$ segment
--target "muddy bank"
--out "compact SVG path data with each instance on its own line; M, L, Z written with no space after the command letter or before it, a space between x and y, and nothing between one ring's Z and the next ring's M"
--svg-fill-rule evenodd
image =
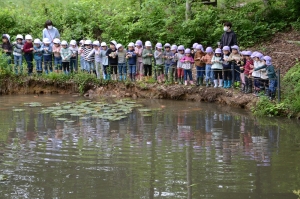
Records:
M69 81L71 82L57 82L52 80L38 79L27 77L28 78L13 79L9 78L1 79L0 84L0 94L2 95L23 94L67 94L78 93L79 91L78 86L76 83Z
M172 85L150 84L134 84L126 85L122 83L116 84L111 84L104 86L100 86L95 89L88 90L85 94L86 97L90 97L92 98L98 96L115 97L120 98L127 97L138 98L161 99L182 100L186 100L200 102L214 102L226 105L249 109L257 103L257 98L251 94L247 95L241 93L234 89L212 88L200 87L192 86Z
M191 86L173 85L150 84L140 83L133 84L131 83L120 83L112 82L104 85L97 85L89 84L84 86L81 91L84 91L84 96L91 98L102 96L121 98L128 97L136 99L137 98L162 99L183 100L187 100L199 102L214 102L226 105L244 108L248 109L256 104L257 98L252 95L246 95L241 93L234 89L211 88ZM60 82L56 82L52 80L36 79L29 78L18 82L19 81L11 81L8 79L1 81L0 90L0 94L50 94L80 94L80 85L72 81Z

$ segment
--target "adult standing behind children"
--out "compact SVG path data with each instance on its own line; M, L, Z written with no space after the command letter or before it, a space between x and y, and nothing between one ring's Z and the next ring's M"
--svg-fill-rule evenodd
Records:
M232 24L229 22L225 22L223 28L224 32L221 38L219 48L221 48L221 49L225 46L231 46L229 47L236 45L237 45L237 37L233 30L230 28L232 28Z
M56 38L60 39L60 34L58 30L54 27L52 22L51 20L47 20L45 23L44 27L46 27L43 30L43 39L48 38L50 40L51 44L52 47L53 44L53 40Z

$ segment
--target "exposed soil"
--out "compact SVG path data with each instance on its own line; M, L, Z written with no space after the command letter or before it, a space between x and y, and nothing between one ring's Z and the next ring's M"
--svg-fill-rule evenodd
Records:
M258 44L251 48L252 51L259 51L263 53L264 55L268 55L272 57L273 61L273 65L277 68L280 68L281 72L283 75L292 67L296 64L297 59L300 59L300 32L298 32L294 30L289 30L291 31L276 33L274 37L271 40Z
M226 105L244 108L248 109L256 103L257 98L252 95L248 95L242 94L235 89L231 89L198 87L194 86L172 85L148 84L127 84L118 82L116 83L112 83L105 85L90 85L86 86L84 96L87 97L92 98L101 96L106 97L122 98L126 97L137 98L162 99L183 100L187 100L201 102L215 102ZM79 88L77 84L73 82L58 83L41 79L29 78L21 83L17 83L8 79L1 81L0 88L0 94L37 94L35 95L44 94L79 94Z
M184 100L194 101L199 102L215 102L226 105L244 108L249 109L256 104L258 98L250 94L248 95L243 94L234 89L213 88L199 87L193 86L171 85L148 84L144 84L141 86L138 84L126 85L122 83L115 84L110 84L106 86L101 86L95 89L91 89L84 95L92 98L97 96L114 97L120 98L127 97L138 98L161 99Z

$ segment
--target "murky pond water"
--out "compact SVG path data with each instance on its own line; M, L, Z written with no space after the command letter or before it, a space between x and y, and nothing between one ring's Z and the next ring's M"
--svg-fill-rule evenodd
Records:
M144 116L136 109L125 118L118 121L109 121L98 118L84 118L69 116L76 122L59 121L47 114L40 113L42 107L25 107L25 111L17 112L11 111L16 108L22 108L24 102L40 102L46 107L58 102L82 100L81 97L46 95L44 96L0 96L0 179L0 198L60 198L64 199L85 198L123 199L158 198L229 198L233 199L250 198L294 199L298 198L292 191L300 189L300 127L298 122L284 119L272 119L268 118L256 119L243 110L212 104L178 101L154 100L142 100L138 102L153 110L150 116Z

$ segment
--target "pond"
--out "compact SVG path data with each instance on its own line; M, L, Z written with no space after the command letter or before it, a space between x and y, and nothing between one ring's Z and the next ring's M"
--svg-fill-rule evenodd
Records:
M113 120L88 114L84 116L66 114L56 117L44 111L53 106L62 108L61 104L82 103L86 106L100 104L102 109L116 105L116 99L94 99L90 101L80 97L64 95L43 95L39 96L27 95L0 96L0 198L60 198L64 199L83 198L131 199L172 198L196 199L201 198L228 198L235 199L248 198L297 199L293 191L300 190L300 136L299 125L297 121L278 118L254 118L245 110L213 104L182 101L158 100L143 99L135 102L143 107L126 107L136 103L125 100L121 103L124 109L129 110L124 117ZM42 107L23 105L31 102L36 102ZM64 107L72 111L74 107Z

